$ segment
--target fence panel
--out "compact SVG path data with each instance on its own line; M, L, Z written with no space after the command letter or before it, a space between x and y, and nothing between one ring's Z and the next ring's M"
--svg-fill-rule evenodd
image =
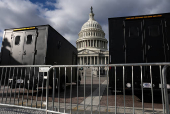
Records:
M106 113L108 114L112 113L116 114L123 113L128 113L139 114L143 113L165 114L169 114L169 94L168 94L170 87L170 66L169 68L170 63L148 63L143 64L123 64L101 65L68 65L46 66L37 66L39 65L31 66L0 66L0 105L10 107L10 106L15 107L44 111L44 113L70 113L74 114L83 113L97 113L102 114Z
M52 66L46 66L28 65L24 65L20 66L0 66L0 99L0 105L3 106L15 107L28 109L32 109L37 110L44 111L46 110L45 103L46 98L44 94L46 90L45 89L46 85L45 87L46 80L44 79L47 78L47 73L49 69Z

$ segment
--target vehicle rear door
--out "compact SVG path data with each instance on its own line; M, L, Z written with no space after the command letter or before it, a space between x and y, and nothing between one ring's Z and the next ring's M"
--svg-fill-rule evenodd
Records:
M140 19L136 20L138 19L134 19L130 20L126 20L125 23L124 39L125 41L124 40L125 46L125 59L126 63L143 63L144 59L143 61L143 52L144 54L143 45L142 28L142 20ZM126 67L125 70L126 80L131 80L132 72L132 68L130 67ZM133 67L134 72L133 73L135 77L135 79L141 79L139 78L140 76L140 67Z
M35 45L36 47L36 41L37 35L36 30L26 30L25 33L25 39L23 51L23 64L26 65L33 65L34 63L35 56L36 52Z
M11 38L12 38L12 42L11 55L11 59L10 60L12 65L17 65L22 64L23 53L24 43L24 32L22 31L16 31L18 32L13 32Z
M149 18L144 20L145 26L145 31L144 29L146 44L146 48L145 46L146 54L146 62L149 63L165 62L167 61L164 45L165 47L165 41L162 28L163 28L162 18L158 17L160 18ZM160 79L160 75L158 74L160 74L159 67L155 66L153 66L151 70L149 66L148 66L146 70L147 77L149 78L151 74L150 73L150 69L152 72L153 81L159 80Z
M153 62L166 62L166 57L164 47L164 42L165 40L163 34L162 25L163 27L162 20L161 18L153 18L151 19L146 19L145 22L145 31L146 47L146 58L148 63Z
M125 39L126 53L126 63L142 63L143 61L143 43L141 26L142 23L141 22L143 21L139 20L128 20L126 21L125 22L125 37L124 41Z

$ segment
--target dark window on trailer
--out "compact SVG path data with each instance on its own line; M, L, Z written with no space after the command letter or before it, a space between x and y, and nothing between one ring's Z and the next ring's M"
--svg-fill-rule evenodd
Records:
M15 39L15 45L19 45L20 41L20 36L16 36Z
M129 30L129 37L135 37L139 36L139 28L137 27L130 27Z
M155 25L150 26L148 27L149 29L149 34L150 36L155 37L159 35L159 26Z
M32 35L28 35L26 40L26 44L31 44L32 40Z

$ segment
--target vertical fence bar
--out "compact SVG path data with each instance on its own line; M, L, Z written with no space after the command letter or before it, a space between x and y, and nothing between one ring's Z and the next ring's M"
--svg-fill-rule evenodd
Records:
M33 92L35 87L34 86L35 73L35 67L33 67L33 74L32 72L33 78L31 79L33 79L32 92L31 105L32 108L33 100Z
M15 101L16 91L17 83L15 83L15 87L14 100L14 104L15 106ZM16 80L17 82L18 71L18 67L17 70Z
M71 68L71 80L70 93L70 114L72 114L72 66Z
M9 86L9 79L11 78L10 74L11 76L11 67L10 67L8 80L8 85L7 89L6 98L5 105L7 102L7 98Z
M142 96L142 106L143 114L144 114L144 98L143 93L144 95L143 90L143 77L142 70L142 66L140 66L141 72L141 84Z
M134 103L134 76L133 71L134 73L133 69L133 65L132 68L132 93L133 105L133 114L135 114Z
M151 90L152 98L152 102L153 114L154 114L154 104L153 91L153 87L152 74L152 69L151 68L152 68L150 64L150 71L151 84Z
M115 114L117 114L117 98L116 94L117 96L117 92L116 89L117 91L116 84L117 80L116 82L117 78L116 77L116 66L114 67L115 69Z
M7 71L7 66L6 68L4 81L4 86L2 96L2 102L3 104L3 99L5 88L6 83Z
M163 78L164 92L165 105L166 109L166 114L169 114L170 113L169 110L169 101L167 87L167 83L166 79L167 71L167 66L164 66L163 69L162 74Z
M52 99L52 109L54 112L54 107L55 95L56 83L56 77L55 72L55 68L53 68L53 90L52 94L53 92Z
M60 80L61 82L60 75L60 66L59 69L59 75L58 88L58 112L60 112Z
M108 81L109 80L108 77L108 71L109 67L107 67L107 113L108 114L108 86L109 82Z
M78 68L77 70L77 114L78 114Z
M29 72L28 70L29 74L29 77L27 81L27 87L28 85L27 90L27 101L26 106L28 106L28 96L29 92L30 82L31 71L31 67L29 67Z
M22 72L22 67L21 69L21 74L19 80L19 86L18 99L18 106L19 104L19 99L21 86L21 82ZM16 83L18 83L17 81Z
M100 88L101 90L100 81L100 66L99 69L99 114L100 114Z
M13 87L14 77L15 68L14 66L13 70L12 83L10 87L11 87L10 96L10 100L9 104L11 104L12 91Z
M39 91L39 83L40 79L39 72L38 73L38 78L37 87L36 100L36 109L37 107L37 103Z
M64 91L64 104L65 108L64 109L64 113L66 113L66 66L65 69L65 77L64 80L65 78L64 82L65 84Z
M125 114L125 69L123 65L123 90L124 102L124 114Z
M163 84L162 80L163 82L162 77L163 79L161 69L162 69L161 66L162 65L159 66L160 72L160 76L161 88L162 100L163 110L163 114L165 114L164 99L163 96L164 98L163 91Z
M48 109L48 105L49 97L49 82L50 72L50 68L47 73L46 88L46 114L48 114L48 110L47 112Z
M86 102L85 98L86 94L85 95L86 85L85 87L86 81L86 69L83 69L84 71L83 75L84 73L84 114L85 114L86 110L85 112L85 104L86 106L85 102Z
M1 66L2 70L2 71L0 83L0 89L1 91L2 79L4 70L4 66L3 69Z
M0 89L1 91L2 82L2 78L4 74L4 67L2 68L1 66L2 70L2 71L0 83ZM2 104L2 99L1 102ZM3 81L3 83L4 83L4 82Z
M25 76L22 77L24 77L23 82L24 83L23 85L23 89L22 102L22 107L23 105L24 96L25 90L25 84L26 74L26 68L24 68L24 70L25 74L23 73Z
M91 70L91 114L92 114L93 108L93 80L92 71L92 67Z
M42 87L41 100L41 110L42 108L43 100L43 96L44 84L44 73L43 71L42 83Z
M19 82L19 89L18 98L18 102L19 104L19 99L21 87L21 80L23 80L22 77L22 67L21 70L21 74ZM22 104L22 103L21 102L21 104Z

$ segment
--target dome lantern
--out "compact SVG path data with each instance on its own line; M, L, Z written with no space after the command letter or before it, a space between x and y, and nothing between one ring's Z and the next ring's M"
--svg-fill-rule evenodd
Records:
M91 29L97 29L103 31L101 26L94 18L93 8L91 6L91 11L89 15L89 20L85 23L83 25L80 32L84 30Z
M94 15L92 5L91 8L91 13L89 15L89 20L94 20Z

